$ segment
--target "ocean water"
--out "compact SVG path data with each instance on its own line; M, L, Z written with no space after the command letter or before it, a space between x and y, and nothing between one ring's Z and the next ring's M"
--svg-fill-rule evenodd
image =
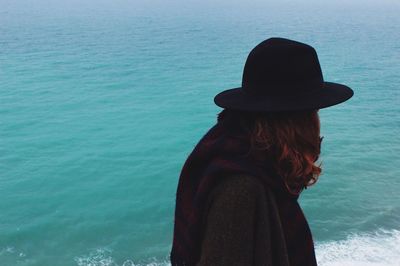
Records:
M177 181L183 163L197 142L216 121L216 115L221 109L213 103L213 98L219 91L240 86L244 62L249 51L262 40L275 36L286 37L311 44L317 50L325 80L347 84L355 91L354 97L343 104L320 110L323 141L321 158L324 171L317 184L303 192L299 200L309 222L315 242L317 258L320 266L356 265L391 266L400 265L400 92L400 3L396 1L292 1L149 1L127 0L105 1L0 0L0 266L42 266L167 265L172 241L173 218Z

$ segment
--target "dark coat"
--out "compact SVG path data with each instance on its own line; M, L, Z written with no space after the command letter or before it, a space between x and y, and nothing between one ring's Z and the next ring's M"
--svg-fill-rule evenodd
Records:
M290 266L286 245L275 196L271 190L263 185L259 179L242 174L227 178L212 190L208 198L203 221L204 234L202 241L201 256L199 261L195 266L222 266L226 265L235 266Z

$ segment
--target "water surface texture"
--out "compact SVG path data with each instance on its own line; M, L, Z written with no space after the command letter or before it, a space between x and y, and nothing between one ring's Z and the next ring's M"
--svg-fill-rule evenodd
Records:
M321 157L323 172L318 183L304 192L299 199L313 232L319 266L357 265L400 266L400 127L399 123L400 45L400 4L395 1L312 1L291 2L207 1L68 1L34 0L18 1L0 0L0 266L135 265L167 265L172 239L175 194L179 174L184 161L198 141L216 121L216 115L221 109L213 103L213 98L219 91L240 86L244 62L248 53L256 44L269 37L285 37L311 44L317 50L325 80L346 84L355 90L355 96L346 103L320 111L323 140Z

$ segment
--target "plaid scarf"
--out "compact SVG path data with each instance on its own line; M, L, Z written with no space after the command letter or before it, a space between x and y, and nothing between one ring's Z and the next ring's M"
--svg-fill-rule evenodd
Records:
M205 203L211 189L224 178L234 174L245 173L260 178L265 185L271 187L275 193L285 236L287 248L291 265L316 265L312 235L304 215L297 201L298 196L289 193L281 177L276 174L272 167L270 155L265 152L255 152L249 153L250 147L249 138L240 127L223 119L223 115L219 115L217 122L201 139L188 157L182 169L177 187L173 242L170 257L171 266L194 266L200 258L202 229L201 222Z

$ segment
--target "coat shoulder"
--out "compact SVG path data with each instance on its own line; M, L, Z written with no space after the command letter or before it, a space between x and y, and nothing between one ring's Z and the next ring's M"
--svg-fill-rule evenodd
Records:
M258 178L250 175L240 174L236 174L238 175L234 175L226 177L216 186L215 190L220 193L224 192L229 194L229 192L233 193L237 195L245 194L251 196L255 196L260 195L265 192L263 184Z
M243 208L252 208L256 206L262 206L266 207L266 201L271 197L265 192L270 190L266 190L261 180L256 177L250 175L242 174L237 174L235 175L228 176L221 180L217 184L209 193L206 205L206 211L217 201L221 203L220 205L227 207L230 206L235 209L239 208L239 204ZM229 210L225 207L225 211Z
M289 266L284 236L280 222L278 210L273 195L269 189L265 189L263 182L252 175L236 175L228 176L221 180L213 190L209 198L210 201L204 219L204 233L202 241L202 249L200 262L195 266L212 265L245 265L247 266L264 265Z
M254 248L256 232L257 208L258 194L260 190L259 183L252 177L235 175L226 177L218 183L211 196L209 207L204 216L204 221L200 261L197 266L213 265L230 266L237 265L250 266L254 265Z

